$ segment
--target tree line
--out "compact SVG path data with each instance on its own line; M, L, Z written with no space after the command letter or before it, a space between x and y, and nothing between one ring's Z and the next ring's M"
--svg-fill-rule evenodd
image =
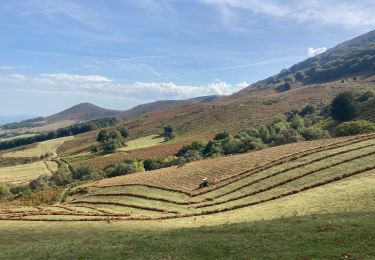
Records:
M106 118L102 119L98 119L84 123L78 124L63 128L58 129L55 131L51 131L47 133L39 134L35 136L15 139L7 141L0 142L0 150L10 149L13 148L34 143L53 139L63 137L75 135L96 130L108 127L113 126L119 123L119 120L116 118Z

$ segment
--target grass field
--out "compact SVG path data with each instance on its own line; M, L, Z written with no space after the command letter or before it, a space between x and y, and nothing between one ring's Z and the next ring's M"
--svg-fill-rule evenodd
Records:
M375 214L375 134L361 136L341 138L287 145L241 155L206 160L171 169L169 174L165 169L92 182L79 187L86 191L80 193L73 188L65 191L68 195L63 203L33 207L2 205L0 209L0 226L3 236L1 241L17 241L17 243L0 242L0 258L26 258L31 255L35 258L126 258L139 259L182 258L195 259L204 257L210 259L246 258L253 259L374 259ZM202 175L214 180L208 188L196 189Z
M20 134L22 135L18 135L6 138L0 138L0 142L13 140L16 139L31 137L35 136L37 134Z
M233 224L178 229L155 225L154 226L132 225L125 223L88 223L12 222L0 223L2 238L0 242L0 259L7 259L164 259L228 259L374 259L375 253L373 243L375 224L374 220L375 212L358 212L356 213L343 213L284 218L280 219Z
M57 163L49 161L50 162L38 161L38 162L7 167L0 167L0 183L17 184L23 184L27 183L43 174L51 174L51 170L56 172L58 165L57 167Z
M38 143L36 147L18 151L7 153L2 155L2 157L39 157L47 153L51 153L55 155L56 155L56 149L66 141L73 139L74 137L68 136L70 137L66 137L55 139L50 140Z
M118 150L121 151L128 151L145 148L152 147L160 144L164 142L164 137L162 137L158 135L150 135L148 136L132 140L126 143L128 145Z

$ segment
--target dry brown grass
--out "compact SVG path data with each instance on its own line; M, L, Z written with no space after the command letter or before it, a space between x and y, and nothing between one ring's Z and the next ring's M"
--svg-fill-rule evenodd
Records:
M187 164L181 167L174 167L166 168L149 172L144 172L97 181L89 185L99 186L130 185L138 184L142 185L158 187L163 189L180 191L190 193L194 191L203 178L208 178L213 188L222 181L230 178L241 172L247 171L253 168L288 155L298 153L303 151L333 144L344 141L353 139L353 137L340 138L321 140L317 141L296 143L275 147L259 151L238 155L203 160Z

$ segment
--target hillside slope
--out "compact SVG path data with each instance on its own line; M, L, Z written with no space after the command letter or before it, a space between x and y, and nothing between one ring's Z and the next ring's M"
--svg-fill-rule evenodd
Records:
M82 103L77 105L76 105L56 114L44 118L50 123L66 120L71 120L77 122L84 122L93 120L103 118L113 117L121 111L119 111L102 108L92 104L88 103Z
M223 97L221 96L213 95L211 96L207 96L199 97L183 100L165 100L157 101L150 103L142 104L118 114L117 113L117 117L124 118L138 116L149 113L153 112L157 112L174 108L180 106L195 104L201 104L213 102Z

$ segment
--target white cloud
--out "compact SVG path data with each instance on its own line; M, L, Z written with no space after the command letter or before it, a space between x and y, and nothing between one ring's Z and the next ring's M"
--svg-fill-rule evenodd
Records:
M309 57L313 57L320 54L324 53L327 49L326 47L316 48L315 49L310 47L309 49L308 47L308 55Z
M131 100L138 104L157 100L174 99L185 99L199 96L214 95L228 95L240 90L249 85L246 81L238 84L231 84L221 81L216 81L208 84L195 86L191 85L178 85L172 82L136 82L128 84L120 83L104 76L96 75L75 75L64 73L56 73L54 74L42 74L38 76L28 76L17 74L11 74L0 76L0 90L8 90L9 86L14 91L28 93L49 94L63 95L66 94L79 95L83 98L93 96L106 97L110 99L118 99ZM1 86L8 86L6 88Z
M291 20L303 23L330 25L339 25L349 27L365 28L367 29L372 28L375 24L375 16L373 15L375 11L375 1L365 0L360 2L356 1L342 0L320 0L306 1L292 0L288 1L274 0L200 0L201 2L218 8L220 12L220 18L225 25L229 25L236 29L248 17L239 11L245 11L249 14L262 14L280 19ZM232 23L228 23L229 16Z

